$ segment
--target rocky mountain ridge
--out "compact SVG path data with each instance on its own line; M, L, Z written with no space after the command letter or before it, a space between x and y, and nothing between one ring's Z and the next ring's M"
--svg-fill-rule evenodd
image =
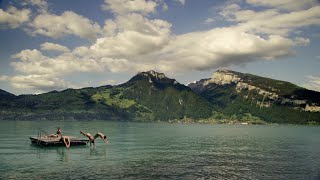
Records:
M252 101L255 101L257 106L264 107L269 107L273 104L279 104L291 106L296 109L313 112L320 112L320 102L315 100L313 101L297 95L293 94L291 96L280 91L282 90L274 87L270 85L268 86L254 85L251 79L245 76L253 76L225 69L223 69L213 73L212 78L208 79L201 80L197 82L188 85L196 92L201 93L208 85L213 84L221 86L233 84L236 91L238 93L245 91L248 91L248 94L243 97ZM316 94L317 92L298 87L290 83L276 80L271 80L278 84L285 86L288 85L293 87L291 88L299 89L311 93ZM262 101L255 98L252 94L258 95L262 97Z

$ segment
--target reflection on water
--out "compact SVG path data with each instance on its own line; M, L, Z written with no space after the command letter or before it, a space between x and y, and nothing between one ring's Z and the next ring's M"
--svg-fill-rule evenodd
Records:
M185 125L153 123L125 123L97 121L83 122L59 122L48 121L40 122L15 122L3 121L0 128L0 179L21 179L25 178L32 179L115 179L123 178L136 179L156 179L160 178L181 179L213 178L234 179L242 178L255 179L311 179L318 178L320 173L320 127L290 126L248 126L226 125ZM73 136L79 136L79 129L92 133L99 131L106 133L111 144L106 144L99 138L96 142L96 147L84 146L72 146L68 149L62 146L58 147L41 147L30 145L29 137L37 133L38 128L46 127L47 132L55 130L56 126L61 126L63 132Z
M80 149L81 148L81 153L86 152L88 153L86 154L81 154L81 156L82 156L86 155L87 159L93 159L97 158L106 160L107 158L107 148L106 146L97 148L93 146L75 146L70 149L67 148L63 146L49 146L51 147L39 146L34 144L30 144L33 148L35 150L37 159L46 159L53 154L55 154L57 158L58 162L59 161L65 162L72 161L72 158L75 154L80 153L80 151L76 151Z

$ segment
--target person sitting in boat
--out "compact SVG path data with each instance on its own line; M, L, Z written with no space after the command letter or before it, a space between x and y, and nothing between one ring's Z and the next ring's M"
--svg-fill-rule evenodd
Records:
M62 133L61 135L62 132L60 127L58 127L57 130L56 134L51 134L47 136L50 138L55 138L62 137Z
M95 147L95 140L98 136L99 137L107 144L109 143L106 136L103 134L99 132L94 136L93 136L89 133L85 133L82 131L80 131L80 135L81 134L89 138L90 143L90 147L92 143Z
M59 126L56 133L56 135L61 136L61 128Z

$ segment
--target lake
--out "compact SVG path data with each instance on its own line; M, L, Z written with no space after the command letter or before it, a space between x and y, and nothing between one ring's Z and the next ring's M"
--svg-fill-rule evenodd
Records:
M143 123L113 122L103 121L1 121L0 134L0 179L120 179L196 179L200 178L207 179L212 178L229 179L320 179L320 127L284 125L215 125L193 124ZM94 134L99 130L108 136L110 144L104 144L102 140L98 138L95 149L88 145L80 147L72 146L68 149L64 147L39 147L31 145L29 137L37 135L39 128L53 134L59 125L62 129L62 133L66 135L80 136L79 129Z

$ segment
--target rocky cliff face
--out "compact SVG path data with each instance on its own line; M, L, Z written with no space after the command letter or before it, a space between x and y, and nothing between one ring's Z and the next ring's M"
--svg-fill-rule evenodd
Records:
M235 74L231 71L224 69L222 70L218 70L217 72L213 73L212 78L209 79L205 81L203 85L207 85L211 83L217 84L219 85L223 85L235 83L237 83L242 79L236 74Z
M249 100L253 104L261 108L269 108L275 104L293 108L293 109L298 110L313 112L320 112L320 103L318 99L320 93L318 92L312 91L299 87L287 82L275 80L267 78L246 74L241 73L229 70L223 69L224 70L219 70L213 74L211 78L198 81L194 83L189 84L189 87L199 94L206 93L215 93L214 89L221 88L233 88L237 95L241 96L245 99ZM315 93L317 97L312 97ZM302 94L297 92L304 92Z

